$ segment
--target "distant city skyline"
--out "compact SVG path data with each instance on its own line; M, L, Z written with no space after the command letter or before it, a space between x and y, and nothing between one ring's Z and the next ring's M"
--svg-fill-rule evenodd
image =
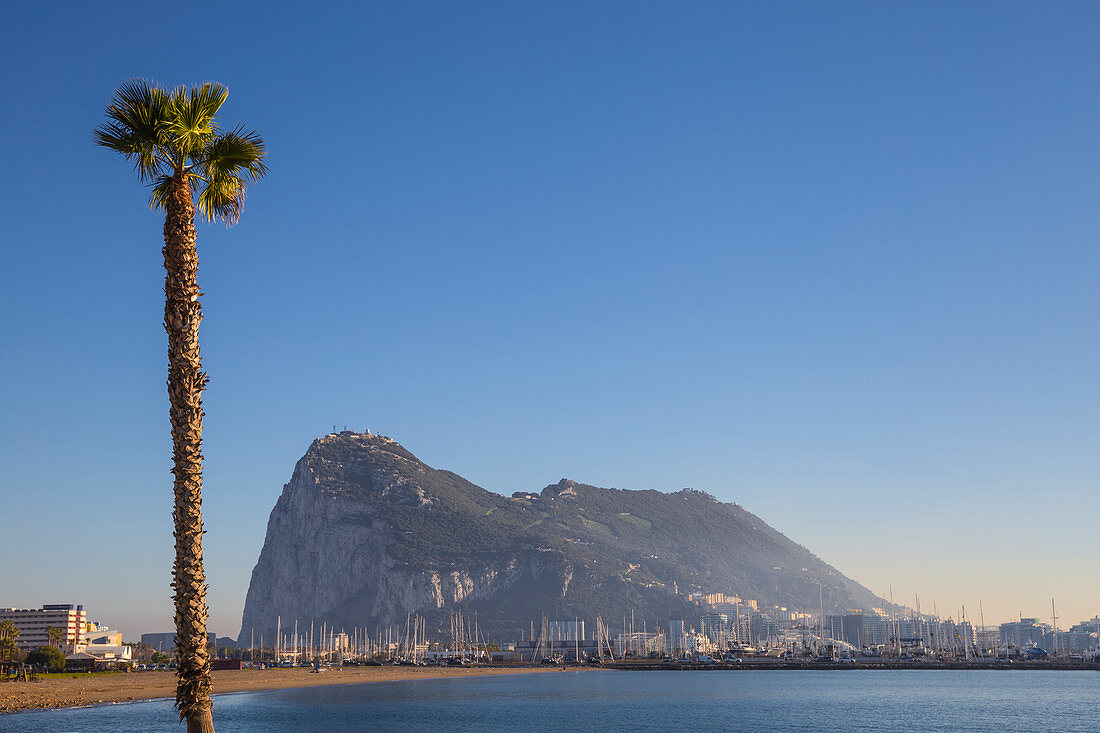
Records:
M81 603L91 619L136 636L171 630L171 492L160 227L131 171L90 139L114 88L132 76L172 85L215 79L230 87L223 119L256 127L270 145L270 177L250 191L239 226L199 226L206 392L206 555L213 633L235 635L270 509L312 439L343 425L391 435L424 460L499 493L537 490L564 477L601 487L699 489L740 504L875 593L946 616L983 607L988 625L1030 616L1049 622L1051 597L1068 626L1100 612L1093 555L1100 504L1100 305L1097 203L1100 148L1099 6L1088 3L817 4L495 3L310 7L277 2L255 9L217 5L217 24L192 9L125 2L107 7L10 6L0 54L9 73L8 176L0 181L6 240L0 277L2 515L0 607Z

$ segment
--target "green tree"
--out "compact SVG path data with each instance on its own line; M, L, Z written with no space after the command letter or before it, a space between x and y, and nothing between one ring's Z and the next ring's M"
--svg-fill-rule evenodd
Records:
M167 90L142 80L132 80L119 87L106 109L107 121L93 132L96 143L120 153L133 162L141 180L151 186L150 207L165 212L163 257L166 274L164 324L168 337L168 389L173 450L175 559L173 573L178 670L176 704L181 720L186 720L188 733L213 732L210 669L206 627L208 615L202 545L202 393L208 380L202 369L198 333L202 317L197 272L195 210L208 221L220 219L230 226L238 221L247 184L264 177L266 146L260 135L239 125L228 132L220 129L215 118L228 96L227 88L215 82Z
M42 646L28 654L25 660L27 664L46 667L49 672L59 672L64 670L65 664L65 655L60 649L50 646Z

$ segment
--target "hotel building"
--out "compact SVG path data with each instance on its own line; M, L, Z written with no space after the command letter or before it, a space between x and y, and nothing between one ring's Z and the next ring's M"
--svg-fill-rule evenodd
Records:
M64 604L47 604L39 609L0 608L0 621L10 620L19 632L16 644L21 651L31 651L43 646L49 646L51 642L48 632L49 627L60 629L62 633L61 644L70 648L82 643L87 621L86 615L82 605Z

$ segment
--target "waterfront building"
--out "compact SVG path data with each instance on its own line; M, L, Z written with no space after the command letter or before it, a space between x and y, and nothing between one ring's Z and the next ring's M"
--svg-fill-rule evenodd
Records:
M1000 629L996 626L987 626L985 627L977 627L976 632L976 646L983 654L996 650L1000 644Z
M681 619L677 620L670 620L668 626L668 653L670 657L679 658L683 657L687 652L687 644L685 622Z
M1095 617L1093 618L1076 624L1070 628L1070 632L1077 632L1095 635L1100 634L1100 617Z
M938 620L933 624L932 635L934 648L939 652L944 652L954 654L962 654L964 651L961 645L961 637L955 621L950 617L942 620Z
M549 621L548 628L549 639L556 643L560 642L582 640L585 638L585 629L583 620L572 620L568 621Z
M1076 631L1058 631L1055 639L1051 639L1048 647L1062 653L1087 651L1096 648L1096 639L1094 635L1088 632Z
M824 638L840 641L844 641L844 615L826 615L824 624L823 633Z
M557 658L569 661L577 661L579 652L579 660L607 656L608 650L605 643L602 648L600 642L594 639L582 640L552 645L538 641L526 640L514 642L512 649L491 653L493 661L516 661L537 662L543 658ZM437 658L447 658L457 656L457 651L441 651L431 655Z
M16 643L21 651L31 651L43 646L51 646L51 641L48 630L52 627L61 630L61 645L70 648L83 642L83 634L87 621L86 615L82 605L64 604L46 604L40 609L26 609L4 608L0 609L0 621L10 620L19 632Z
M707 638L702 634L692 630L685 635L686 641L685 653L689 655L696 655L704 652L711 648Z
M727 635L729 630L729 616L724 613L711 612L702 616L700 624L700 629L703 635L713 644L724 644Z
M1041 624L1039 618L1021 618L1020 621L1000 624L1001 643L1005 645L1020 648L1035 646L1042 648L1045 643L1049 644L1046 638L1050 629L1046 624Z
M890 620L884 615L880 613L872 613L868 614L863 614L863 624L862 633L872 646L877 646L892 643L894 634L891 629Z
M890 643L893 639L889 619L880 614L851 609L844 615L826 615L823 632L825 638L843 642L856 648L871 647ZM908 629L903 629L903 636L918 637L918 633L906 633L906 631L917 632L915 625L911 625Z
M924 633L924 625L921 619L913 617L897 617L894 627L897 634L899 647L907 647L912 653L926 645L926 639Z
M977 634L974 626L968 621L962 621L956 625L956 631L960 644L964 645L964 652L967 648L972 651L977 647Z
M638 658L647 657L651 655L663 655L667 647L665 633L641 632L625 632L618 635L616 641L616 654L621 657L630 656Z
M887 643L888 630L886 618L880 614L859 612L845 615L843 625L845 635L843 640L857 648L878 646Z
M864 630L864 618L862 613L849 613L844 615L842 622L842 633L841 640L857 648L873 645Z
M758 612L754 612L748 615L748 631L749 643L753 645L759 646L767 644L769 639L778 639L778 625L775 619L771 615Z
M751 611L748 609L741 609L739 605L735 610L735 614L730 620L730 625L728 637L731 642L741 645L751 645L750 626L750 615Z

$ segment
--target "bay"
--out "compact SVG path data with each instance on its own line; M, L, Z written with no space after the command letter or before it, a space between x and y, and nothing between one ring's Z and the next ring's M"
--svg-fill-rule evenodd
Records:
M648 672L592 671L325 686L216 696L215 719L218 733L350 732L375 730L472 732L623 731L717 730L724 731L908 731L972 731L978 733L1018 731L1094 731L1100 729L1100 676L1096 672L1036 671L921 671L850 670L846 671L696 671ZM36 711L0 716L0 730L24 733L124 733L182 729L168 700L67 710Z

